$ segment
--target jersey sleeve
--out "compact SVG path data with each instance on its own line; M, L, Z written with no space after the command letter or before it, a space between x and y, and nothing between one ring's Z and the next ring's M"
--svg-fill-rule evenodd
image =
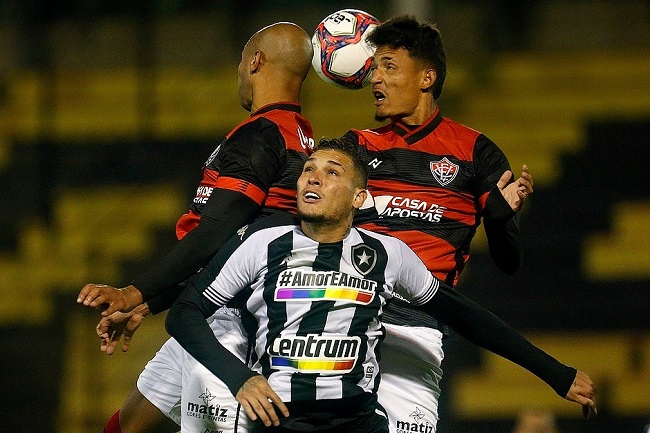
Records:
M474 158L477 172L477 195L482 211L483 221L491 257L500 270L508 274L514 273L521 265L523 261L523 248L521 239L518 215L512 209L498 189L497 183L505 171L510 170L510 166L504 154L493 142L481 134L477 139Z
M436 295L423 307L428 313L442 320L458 333L473 343L507 359L525 368L543 380L561 396L565 398L575 377L577 370L563 364L534 345L495 315L469 299L445 283L441 283Z
M158 295L162 298L151 303L159 309L168 304L170 289L191 276L207 263L210 259L238 228L252 220L261 209L269 189L278 176L286 160L286 146L277 125L267 119L260 118L243 125L232 133L222 145L217 155L219 175L213 190L202 211L198 226L185 235L166 256L142 274L135 278L132 283L141 293L145 302Z
M205 268L190 280L187 287L170 310L165 321L168 333L177 340L186 351L218 377L224 381L231 391L235 395L244 382L256 374L220 343L212 331L206 319L244 288L253 282L257 273L257 268L263 262L259 256L259 246L254 241L246 242L235 236Z
M169 253L145 272L131 282L142 294L145 302L155 297L168 298L174 294L168 290L191 276L207 263L214 255L239 228L254 218L260 209L259 205L243 194L232 191L215 189L212 193L203 211L199 225L178 241ZM166 302L155 302L152 304L164 306ZM160 312L152 310L153 313Z
M487 195L497 183L505 171L510 170L510 165L505 155L497 145L484 135L480 134L477 138L475 143L473 159L475 164L476 176L475 194L479 199L481 208L485 208L485 202Z
M440 281L431 274L422 261L404 242L395 239L398 252L396 256L400 258L399 271L398 278L395 287L396 292L414 305L421 305L427 303L436 293L438 289Z
M220 153L219 169L219 177L225 179L231 178L245 181L254 185L266 194L271 186L277 179L280 172L286 161L287 153L286 144L278 126L273 122L264 118L259 118L251 122L245 124L233 132L222 146ZM217 187L221 184L218 178ZM235 184L232 188L239 188ZM226 188L224 179L222 183Z

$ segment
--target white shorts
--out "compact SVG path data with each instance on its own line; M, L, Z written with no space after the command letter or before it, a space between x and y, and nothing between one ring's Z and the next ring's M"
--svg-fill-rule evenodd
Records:
M240 420L237 414L238 403L227 387L186 352L175 339L170 338L147 364L137 380L138 391L164 414L182 427L181 432L205 432L242 433L247 432L248 420ZM246 357L248 342L237 310L224 307L216 312L208 321L215 335L223 345L242 360ZM197 417L195 412L206 412L204 417ZM219 416L213 416L213 412L218 412Z
M434 328L400 326L392 324L384 324L386 331L386 337L381 346L381 357L380 364L381 378L378 393L378 400L388 414L390 433L422 432L435 433L438 419L438 401L440 394L439 384L442 377L441 363L444 356L442 346L442 333Z
M182 379L183 380L181 406L181 433L219 433L226 432L233 433L252 432L256 424L250 420L241 406L235 399L226 385L185 351Z

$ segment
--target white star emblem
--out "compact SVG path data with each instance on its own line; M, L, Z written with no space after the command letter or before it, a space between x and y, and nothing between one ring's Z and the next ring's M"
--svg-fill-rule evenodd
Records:
M377 252L372 248L362 243L353 246L351 250L352 264L357 272L358 272L364 276L368 275L373 269L377 263Z
M369 259L373 256L371 256L367 255L365 250L363 250L361 255L358 255L357 257L359 261L359 265L365 264L370 265Z

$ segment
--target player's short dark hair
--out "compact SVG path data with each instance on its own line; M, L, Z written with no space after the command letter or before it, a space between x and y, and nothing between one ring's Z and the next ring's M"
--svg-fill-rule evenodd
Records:
M356 176L359 188L366 188L368 180L368 168L359 151L359 146L353 141L344 137L339 138L334 138L330 139L326 138L321 139L315 149L315 151L322 150L334 150L339 151L349 156L351 159L356 172Z
M446 76L446 56L440 33L436 25L432 23L421 23L412 15L403 15L388 20L379 25L367 38L368 42L376 47L385 46L395 49L403 48L408 52L411 58L421 61L426 65L432 67L436 73L436 79L432 91L435 101L440 97Z

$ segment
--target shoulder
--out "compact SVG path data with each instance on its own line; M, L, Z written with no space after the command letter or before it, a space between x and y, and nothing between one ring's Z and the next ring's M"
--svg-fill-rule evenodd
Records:
M436 129L436 133L442 133L448 136L453 137L460 141L475 143L483 134L479 131L461 123L444 116L441 122Z
M277 123L268 117L262 115L258 115L249 118L233 128L227 136L227 140L235 139L242 136L251 135L260 135L271 132L279 134L280 129Z
M400 251L404 248L409 248L404 242L399 239L387 234L383 234L372 231L359 227L355 227L358 232L362 237L366 237L371 238L375 240L380 243L388 253L396 253Z
M300 224L296 216L286 212L277 212L242 227L237 231L236 236L239 237L241 242L245 242L250 238L256 238L253 240L276 238L290 231Z
M361 143L365 141L373 141L373 139L377 139L383 137L392 133L392 128L390 123L377 128L359 129L351 129L344 135L351 138L355 138Z

